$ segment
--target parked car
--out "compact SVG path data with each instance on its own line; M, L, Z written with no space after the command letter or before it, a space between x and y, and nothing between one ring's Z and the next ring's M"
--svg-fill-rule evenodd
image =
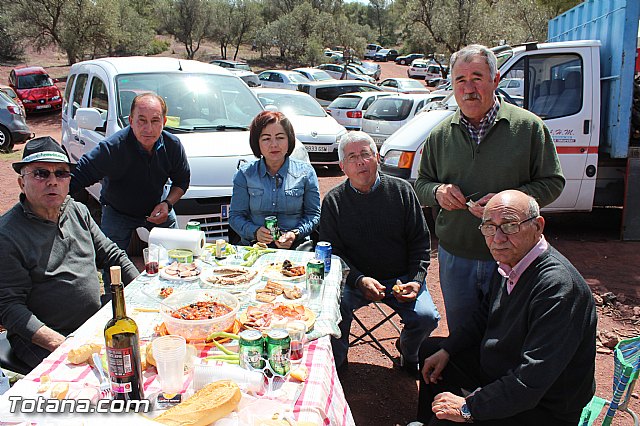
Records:
M428 93L431 91L426 88L423 84L418 81L407 78L388 78L379 83L379 85L383 90L391 92L400 93Z
M314 98L304 92L297 92L281 89L259 88L254 90L263 106L274 105L291 121L297 139L305 146L312 164L338 164L337 146L340 139L348 131L326 112Z
M355 67L347 66L347 71L345 77L346 80L358 80L365 81L370 83L375 84L375 79L363 73ZM330 64L321 64L315 68L317 68L324 71L328 74L335 79L341 79L343 75L344 71L344 65Z
M421 94L402 94L397 96L382 97L375 100L363 115L362 124L362 130L370 135L373 139L379 149L386 139L411 119L425 104L438 98L443 99L443 95Z
M34 66L33 67L15 68L10 71L9 80L9 84L16 92L23 104L27 113L38 111L48 111L61 109L62 103L61 93L55 84L58 80L53 80L42 67Z
M414 60L424 58L424 54L416 53L412 53L407 55L402 56L398 56L395 60L396 63L400 65L407 65L411 64Z
M427 86L431 87L440 88L441 85L444 85L449 83L449 78L443 78L440 76L432 78L428 79L425 79Z
M227 68L230 72L238 77L246 83L250 87L261 87L261 82L256 74L251 71L247 71L243 69L235 68Z
M366 59L368 58L373 59L375 55L378 51L382 49L382 46L381 46L377 44L367 44L365 48L364 54L364 58Z
M295 71L283 70L268 70L259 74L258 77L263 87L280 88L285 89L296 90L298 85L299 84L309 82L310 80L300 73Z
M233 188L232 179L240 163L253 161L255 157L249 146L249 126L253 118L264 109L255 94L237 77L227 70L202 62L162 57L124 57L120 58L106 58L76 63L70 69L65 92L62 113L62 145L72 161L76 161L100 142L128 125L131 102L136 95L152 90L167 100L168 112L165 130L177 136L185 148L191 171L191 179L188 191L174 206L179 228L184 229L188 221L199 221L208 241L227 237L229 208ZM302 144L298 143L291 156L308 162L308 156ZM100 198L100 183L87 188L91 200ZM138 234L145 240L144 230L139 229Z
M10 98L14 103L20 107L22 111L24 116L26 116L26 111L24 106L22 102L15 91L14 89L9 86L4 85L0 84L0 91L2 92Z
M210 60L210 64L216 65L220 66L224 68L234 69L238 69L252 72L251 68L246 62L238 61L223 59Z
M414 60L411 64L407 71L408 77L413 78L422 78L426 80L424 81L429 81L434 78L441 78L441 67L436 64L429 63L423 60Z
M300 84L297 90L307 93L318 101L322 107L326 107L335 99L342 94L354 92L380 92L383 90L375 85L363 81L355 80L335 80L331 81L313 82Z
M498 83L498 88L503 90L511 96L522 97L524 96L524 78L504 78Z
M381 65L374 62L362 61L357 58L352 58L350 63L358 65L366 71L366 74L371 76L377 80L381 77Z
M394 49L380 49L374 56L374 61L394 61L399 55L398 51Z
M321 69L315 68L308 68L304 67L302 68L297 68L293 69L293 71L299 72L311 81L322 81L331 80L334 78L325 71Z
M349 93L338 96L334 101L330 103L326 109L329 114L339 123L349 130L360 130L362 126L362 118L363 114L374 101L380 97L385 96L391 96L392 94L388 92L357 92L355 93Z
M26 123L24 113L18 105L14 103L12 99L3 92L5 91L0 91L0 152L11 152L15 143L19 143L27 141L33 136Z

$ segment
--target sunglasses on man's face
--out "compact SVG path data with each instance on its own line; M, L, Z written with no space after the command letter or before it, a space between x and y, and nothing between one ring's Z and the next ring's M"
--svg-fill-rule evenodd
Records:
M50 170L44 169L36 169L29 172L22 174L23 177L29 174L33 175L36 180L45 180L49 178L52 173L58 179L69 179L71 176L71 172L67 170L56 170L52 172Z

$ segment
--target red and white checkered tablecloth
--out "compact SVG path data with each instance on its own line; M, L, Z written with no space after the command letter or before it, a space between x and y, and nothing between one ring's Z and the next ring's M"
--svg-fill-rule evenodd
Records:
M69 398L97 398L99 379L95 369L88 365L73 365L67 362L67 355L70 350L87 343L97 343L104 345L103 331L104 325L112 315L111 306L107 305L92 317L28 375L0 397L0 426L17 424L36 425L112 424L115 419L120 424L142 424L150 417L133 414L71 414L59 413L39 414L34 412L10 413L11 397L32 398L48 396L37 392L41 384L41 378L46 375L51 382L69 382ZM330 341L331 327L324 325L318 329L325 332L320 337L305 344L305 354L301 362L308 370L309 375L305 383L299 386L299 396L286 398L280 396L278 400L284 410L291 412L296 420L305 424L347 426L355 424L336 371ZM340 286L337 272L332 271L336 278L329 295L331 306L320 315L324 323L334 326L340 319L335 317ZM129 314L138 322L142 341L149 341L151 337L148 333L157 321L157 313L134 312ZM145 395L151 395L160 391L155 368L148 368L143 373ZM198 356L203 357L215 348L210 346L198 346ZM237 423L224 423L224 425L243 424L241 411L235 418ZM185 388L189 387L192 377L185 375ZM135 311L129 307L138 303L131 303L127 295L128 312ZM326 290L323 301L329 300ZM246 396L246 400L253 400L251 396ZM263 395L257 398L270 398ZM240 410L244 407L241 401ZM318 335L310 335L314 339ZM288 381L296 383L292 378Z

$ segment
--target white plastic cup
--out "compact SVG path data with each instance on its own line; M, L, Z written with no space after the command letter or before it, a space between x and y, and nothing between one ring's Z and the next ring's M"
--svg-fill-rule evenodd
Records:
M183 388L184 368L184 364L186 353L186 341L183 337L174 335L169 335L155 338L152 343L153 355L155 359L158 376L163 393L179 393Z
M194 391L198 391L206 385L215 381L228 379L234 381L243 390L249 392L258 392L262 390L264 381L264 377L261 371L253 371L247 370L235 365L231 365L227 364L219 365L196 364L194 367L193 384Z

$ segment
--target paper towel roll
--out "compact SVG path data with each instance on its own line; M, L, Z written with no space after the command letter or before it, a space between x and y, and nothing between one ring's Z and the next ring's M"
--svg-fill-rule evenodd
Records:
M200 256L205 246L205 234L203 231L189 230L185 230L169 228L155 227L150 232L148 240L149 244L162 245L166 250L175 249L184 249L191 250L195 256Z

